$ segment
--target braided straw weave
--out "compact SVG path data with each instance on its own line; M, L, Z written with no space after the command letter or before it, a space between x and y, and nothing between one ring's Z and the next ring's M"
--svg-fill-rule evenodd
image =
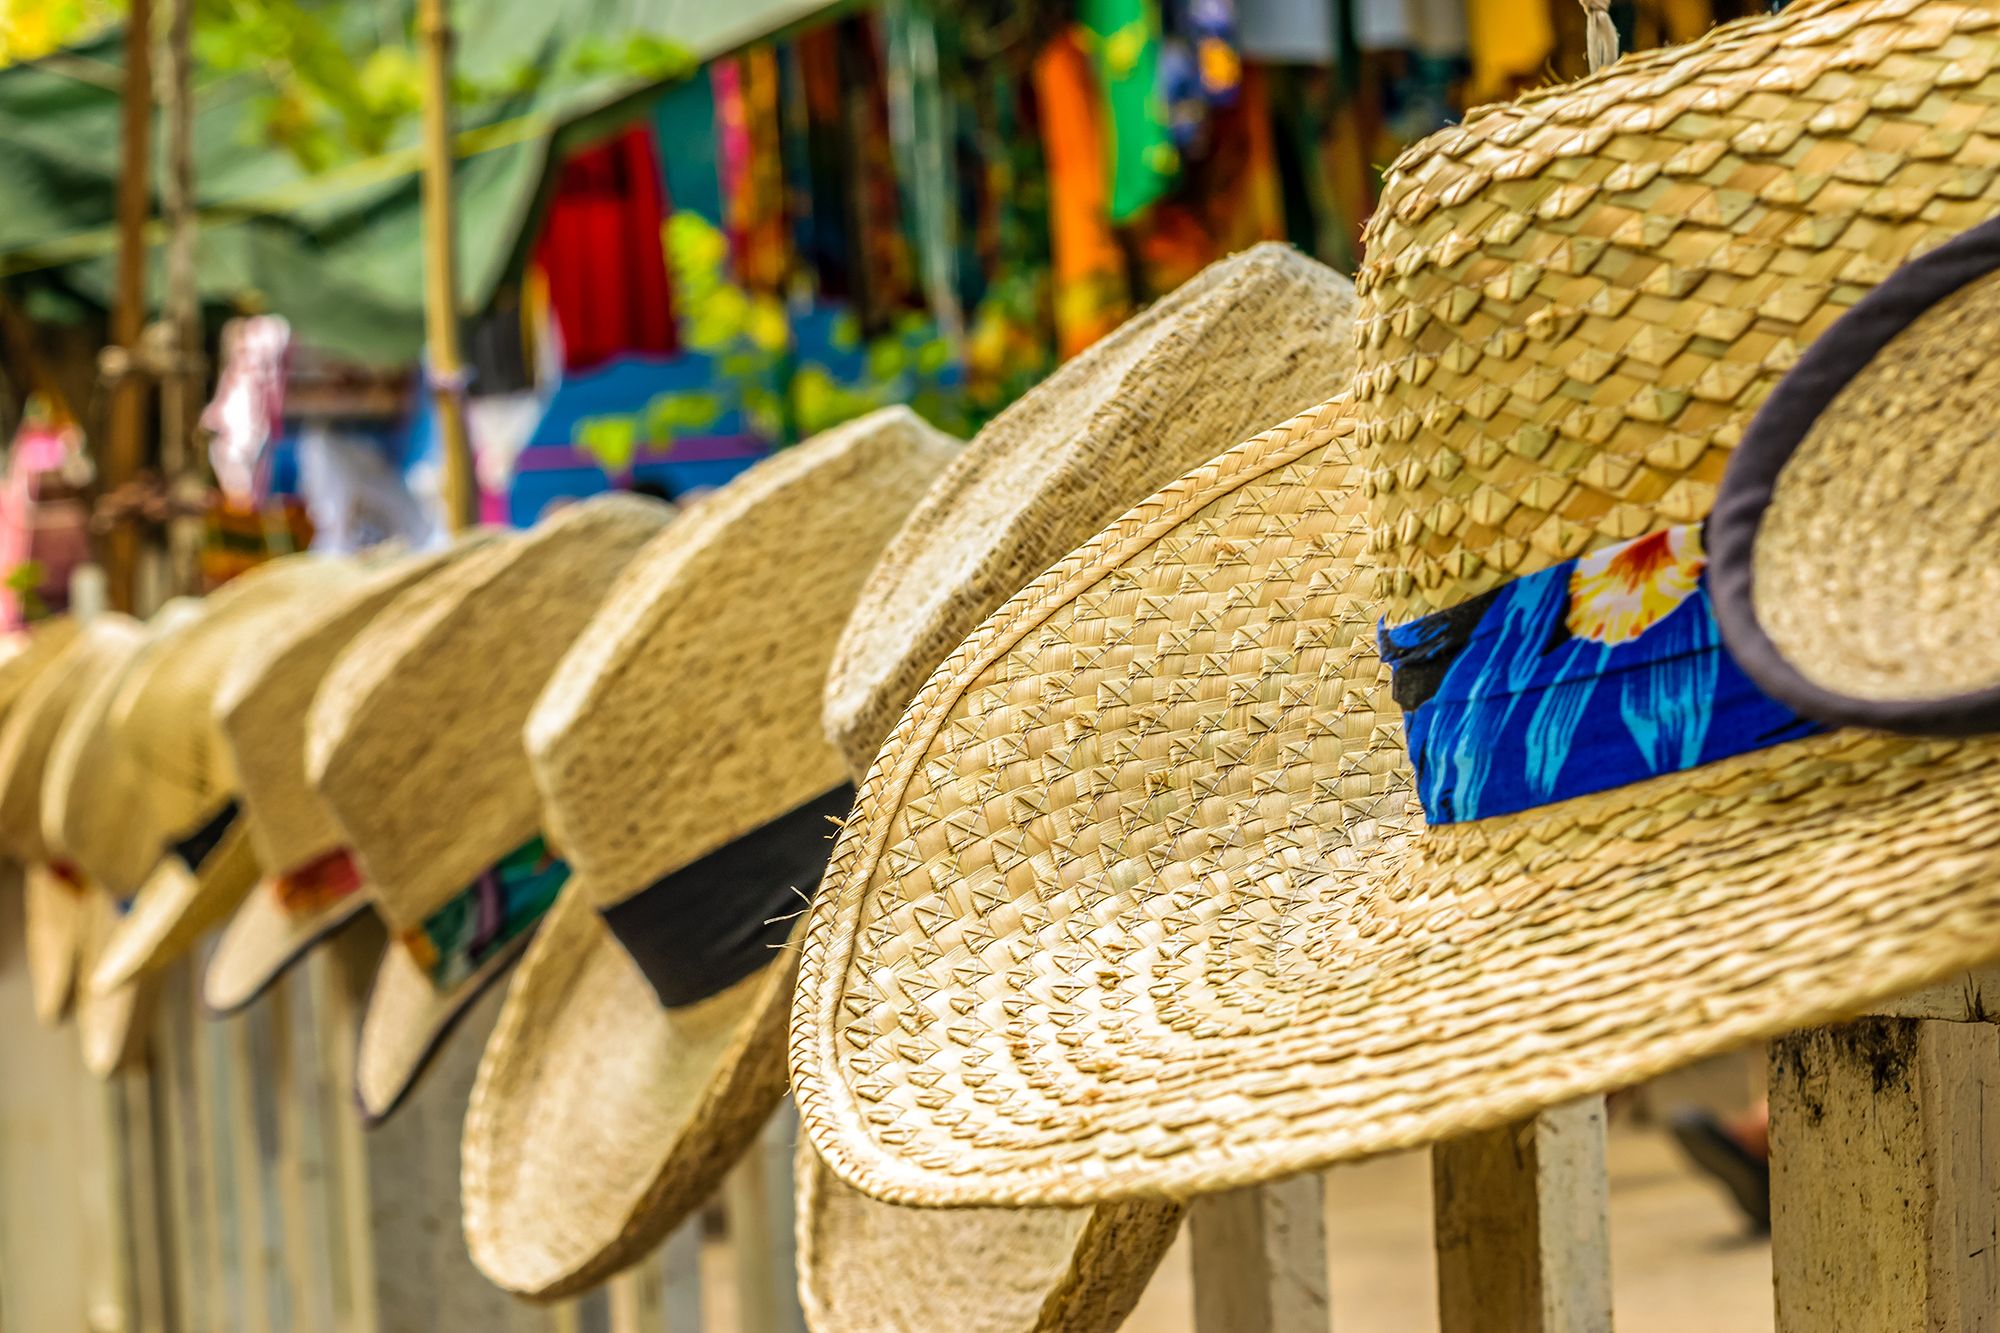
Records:
M672 507L644 498L611 493L568 506L521 536L499 539L406 590L353 639L321 683L307 728L307 773L338 819L370 881L376 909L395 931L414 928L500 858L543 828L540 804L521 739L524 720L562 655L615 587L631 559L674 518ZM457 1018L526 947L525 935L452 987L440 991L405 947L391 943L377 971L361 1027L355 1088L364 1116L373 1123L395 1110Z
M351 561L299 554L260 565L203 599L203 614L157 634L143 648L111 701L98 734L109 739L102 763L123 799L71 803L71 836L120 868L101 872L103 881L114 888L130 872L143 876L143 886L103 946L90 985L107 991L174 961L238 906L256 883L258 869L245 820L239 818L197 870L165 851L173 842L199 829L241 787L213 709L217 693L234 664L251 646L302 621L321 603L363 576ZM90 747L81 762L94 768L100 763L98 747Z
M2000 626L1992 615L1967 610L1993 606L2000 597L2000 563L1993 560L1993 537L2000 528L2000 491L1989 478L2000 398L2000 276L1991 274L1934 306L1896 336L1840 390L1808 429L1783 471L1759 529L1752 570L1754 599L1772 642L1808 679L1846 695L1872 699L1935 698L2000 685ZM1885 439L1882 422L1896 423Z
M980 433L925 497L872 573L841 642L827 686L827 728L857 780L865 775L891 725L939 661L1009 596L1126 509L1228 445L1339 392L1352 378L1352 288L1345 278L1281 245L1261 245L1211 267L1064 366ZM873 1203L839 1183L806 1150L798 1160L800 1293L811 1323L826 1329L1090 1330L1115 1328L1131 1309L1179 1226L1179 1207L1133 1202L1086 1210L999 1209L937 1213Z
M794 1091L813 1142L850 1185L905 1202L1078 1202L1090 1175L1067 1164L1103 1126L1092 1104L1100 1098L1135 1151L1183 1136L1210 1143L1199 1122L1227 1102L1200 1076L1219 1064L1169 1047L1250 1011L1282 1041L1305 1014L1270 997L1308 984L1334 938L1273 928L1311 903L1306 866L1353 855L1413 822L1392 736L1394 716L1373 650L1374 615L1356 564L1368 541L1348 401L1340 398L1236 448L1153 496L1012 600L938 670L889 739L835 853L808 927L793 1032ZM1126 1063L1144 1065L1161 1100L1139 1109L1097 1081ZM1011 1188L1015 1136L1055 1156L1034 1191ZM919 1153L927 1189L885 1188L884 1151ZM1271 953L1284 960L1283 982L1267 989L1251 966ZM1231 891L1233 875L1254 869L1253 887ZM855 1141L869 1152L867 1173L855 1170ZM1247 951L1243 968L1227 966L1232 944Z
M1370 633L1587 550L1706 514L1726 455L1774 378L1843 307L1907 256L1992 213L2000 202L2000 14L1959 3L1804 3L1478 117L1411 150L1389 177L1363 272L1353 454L1276 457L1254 443L1168 489L1011 602L941 669L887 745L867 795L892 813L847 828L810 922L793 1033L793 1078L809 1135L839 1175L879 1197L930 1203L1041 1203L1225 1188L1507 1122L1763 1036L1840 1017L2000 953L2000 746L1838 732L1510 816L1422 831ZM1345 543L1300 508L1332 509L1356 482L1368 500L1367 532Z
M540 1299L580 1290L639 1260L709 1196L761 1128L784 1092L783 1030L794 976L789 954L700 1003L667 1010L597 913L839 784L843 766L822 732L819 701L835 643L869 567L955 450L905 408L889 408L834 429L749 469L647 549L557 672L528 726L529 749L552 833L575 870L517 971L481 1064L465 1125L462 1182L467 1240L476 1265L503 1288Z
M641 497L612 493L566 507L525 534L493 543L403 593L355 638L320 686L308 725L308 772L370 874L384 918L397 930L413 929L496 860L540 828L539 802L521 745L521 726L555 666L640 548L670 522L673 508Z
M995 607L1135 501L1251 433L1345 389L1351 375L1352 286L1334 271L1280 244L1262 244L1214 264L1069 362L989 424L925 498L865 585L851 630L843 636L827 686L827 727L853 772L865 772L881 740L934 667Z
M203 1003L214 1013L229 1013L253 1001L293 961L372 902L367 885L313 910L292 911L280 900L273 877L345 848L345 833L305 772L306 725L315 692L347 644L406 589L493 541L498 533L482 528L466 535L445 551L401 558L375 570L353 587L325 601L309 620L247 654L223 685L215 704L219 723L242 779L242 799L258 861L269 873L225 925L203 973Z

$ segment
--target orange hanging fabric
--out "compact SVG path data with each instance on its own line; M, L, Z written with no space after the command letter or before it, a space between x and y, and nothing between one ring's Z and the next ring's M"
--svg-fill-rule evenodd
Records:
M1125 320L1132 306L1124 253L1109 221L1102 108L1089 59L1072 34L1066 32L1048 41L1034 61L1033 75L1050 186L1050 229L1056 285L1054 305L1060 355L1064 358L1077 354Z

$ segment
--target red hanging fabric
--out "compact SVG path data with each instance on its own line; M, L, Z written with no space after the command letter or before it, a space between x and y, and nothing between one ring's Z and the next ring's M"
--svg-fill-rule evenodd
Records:
M651 126L641 123L598 146L573 156L563 165L536 251L536 260L547 276L550 302L561 333L566 370L584 371L622 354L638 352L665 354L679 350L661 228L666 207Z

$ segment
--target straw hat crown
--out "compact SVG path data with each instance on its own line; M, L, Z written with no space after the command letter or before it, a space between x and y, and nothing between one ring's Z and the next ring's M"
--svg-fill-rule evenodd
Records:
M28 864L47 860L52 853L45 839L42 815L43 786L47 763L64 717L101 675L123 661L143 638L144 628L134 619L115 612L97 616L24 691L0 725L0 841L15 859Z
M600 905L616 901L838 784L843 766L819 728L820 690L837 636L872 559L958 447L905 408L895 406L846 423L754 467L652 543L628 568L603 611L564 660L528 723L528 745L554 838ZM682 775L669 791L656 785L670 774Z
M202 599L202 613L153 637L141 651L105 714L113 761L126 766L140 804L134 809L100 811L100 818L142 823L152 838L154 856L165 843L183 835L213 814L215 805L239 787L231 756L217 726L213 705L218 689L241 655L266 636L277 634L318 608L321 599L361 577L358 568L348 561L304 554L276 559L252 569Z
M149 821L131 817L140 794L128 786L136 771L122 760L119 744L108 723L112 704L140 659L145 641L201 618L201 600L179 596L165 603L142 628L144 632L87 674L90 682L67 712L51 745L43 780L43 830L50 851L75 861L99 884L122 898L135 894L160 856L160 842L151 835Z
M312 700L324 676L348 642L403 591L447 565L452 560L493 540L495 533L482 531L444 551L404 558L370 572L350 587L318 602L311 615L300 623L249 646L216 695L215 714L242 783L242 798L259 863L275 873L289 870L344 844L345 834L305 773L305 731Z
M1483 110L1406 151L1389 175L1357 280L1361 438L1379 451L1370 482L1385 620L1406 621L1598 546L1708 515L1726 458L1751 414L1803 348L1903 259L1938 244L2000 209L2000 186L1981 132L2000 118L2000 89L1985 74L2000 56L2000 11L1950 0L1803 0L1777 15L1721 26L1686 46L1634 56L1582 82Z
M70 615L60 615L29 625L25 631L11 636L0 650L0 710L11 707L31 682L73 642L81 627Z
M376 888L378 908L396 929L410 929L541 825L540 806L521 748L521 725L547 677L634 554L667 523L674 510L649 499L616 493L573 504L520 537L502 540L405 592L349 645L316 695L308 730L308 773L335 813Z
M1063 366L982 430L913 513L865 585L826 684L827 728L854 773L865 772L882 739L931 671L968 632L1010 595L1143 496L1240 440L1345 388L1351 375L1353 287L1334 271L1282 244L1262 244L1214 264Z

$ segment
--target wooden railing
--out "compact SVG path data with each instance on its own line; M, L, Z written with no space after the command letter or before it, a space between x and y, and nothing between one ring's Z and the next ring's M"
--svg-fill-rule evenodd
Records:
M465 1329L507 1333L797 1333L805 1327L794 1293L790 1163L797 1123L787 1107L717 1199L728 1245L703 1245L704 1220L693 1221L642 1266L587 1297L551 1307L525 1305L490 1287L468 1263L458 1226L458 1127L498 990L473 1009L404 1108L380 1129L363 1131L349 1094L354 1037L380 932L357 928L314 954L244 1014L216 1022L199 1009L192 961L166 976L153 1015L148 1065L101 1085L82 1072L71 1034L32 1027L18 951L20 894L0 886L0 1330L11 1333L411 1333ZM1771 1054L1777 1326L1781 1333L2000 1329L2000 1043L1986 1016L2000 1007L2000 971L1913 996L1880 1017L1783 1038ZM1594 1099L1436 1148L1432 1161L1438 1316L1441 1333L1601 1333L1612 1328L1603 1101ZM1196 1200L1186 1236L1194 1333L1328 1333L1337 1323L1330 1305L1321 1175Z

